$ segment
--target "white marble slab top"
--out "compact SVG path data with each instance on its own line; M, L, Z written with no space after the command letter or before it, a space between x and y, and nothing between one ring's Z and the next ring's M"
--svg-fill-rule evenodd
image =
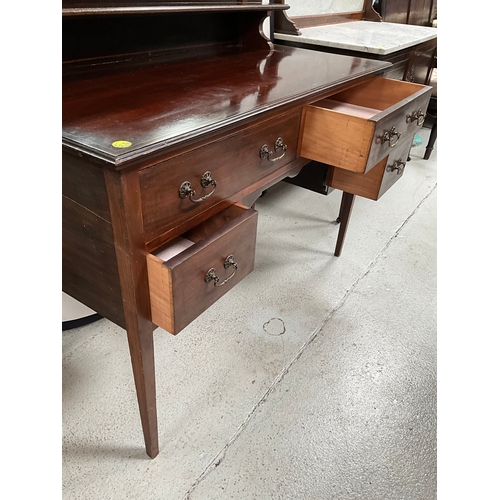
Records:
M329 46L334 48L352 50L369 53L385 55L437 38L437 28L382 22L355 21L301 29L300 36L275 33L275 39L314 45Z

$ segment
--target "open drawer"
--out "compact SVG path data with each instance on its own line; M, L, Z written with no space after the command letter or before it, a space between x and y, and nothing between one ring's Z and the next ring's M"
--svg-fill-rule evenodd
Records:
M206 221L166 244L147 256L147 262L151 307L151 319L153 323L174 335L178 333L254 269L257 222L257 211L235 203Z
M402 178L413 141L413 137L411 137L404 142L396 146L389 155L385 157L366 173L358 173L335 167L331 168L330 177L326 182L330 187L376 201L393 185Z
M432 87L396 80L377 77L306 107L304 114L299 155L306 158L318 161L357 173L365 173L374 167L398 145L412 138L424 121L426 111L432 91Z

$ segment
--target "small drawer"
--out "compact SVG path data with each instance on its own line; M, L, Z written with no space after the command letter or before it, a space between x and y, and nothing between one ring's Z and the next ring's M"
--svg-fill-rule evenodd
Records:
M366 82L306 107L299 150L300 156L354 172L364 173L375 167L382 159L390 154L394 148L414 135L423 122L432 90L431 87L390 79L375 77Z
M332 169L331 177L327 183L330 187L373 200L377 200L393 185L402 178L414 137L396 146L390 155L384 158L367 173L357 173L336 167Z
M252 271L254 267L257 221L257 212L235 203L214 216L153 252L147 255L147 263L151 308L151 320L156 325L175 335L179 332Z
M253 184L296 158L301 116L300 109L263 122L220 140L144 169L139 172L145 240L149 242L177 226Z

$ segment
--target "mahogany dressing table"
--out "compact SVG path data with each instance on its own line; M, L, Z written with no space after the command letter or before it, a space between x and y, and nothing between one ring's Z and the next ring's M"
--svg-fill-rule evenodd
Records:
M63 0L63 109L62 172L63 291L126 330L147 454L153 458L159 453L156 404L153 332L157 326L175 335L253 270L258 213L250 206L265 188L296 174L312 159L331 166L328 185L347 192L377 199L403 175L405 159L429 101L430 87L378 77L390 64L386 62L273 45L263 32L262 24L271 13L286 9L287 5L265 5L252 1L91 1ZM343 201L340 246L347 226L349 203Z

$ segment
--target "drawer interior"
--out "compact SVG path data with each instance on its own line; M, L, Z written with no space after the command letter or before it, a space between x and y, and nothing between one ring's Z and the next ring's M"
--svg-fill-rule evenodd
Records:
M213 239L218 237L221 231L225 231L229 230L232 222L236 221L246 213L248 208L238 204L234 204L181 235L155 250L152 254L157 260L167 267L174 267L184 260L190 258L202 249L204 245L210 244Z
M314 104L314 106L320 107L324 109L352 116L356 116L360 118L369 119L373 117L382 111L381 109L377 109L370 107L363 106L348 102L337 100L336 96L327 98Z
M335 110L342 113L352 114L367 119L371 118L380 112L397 105L401 105L401 102L411 97L417 92L421 90L424 86L407 82L378 77L376 77L362 84L357 85L317 103L313 105L329 109L337 103L344 103L345 106L342 110L339 105Z

